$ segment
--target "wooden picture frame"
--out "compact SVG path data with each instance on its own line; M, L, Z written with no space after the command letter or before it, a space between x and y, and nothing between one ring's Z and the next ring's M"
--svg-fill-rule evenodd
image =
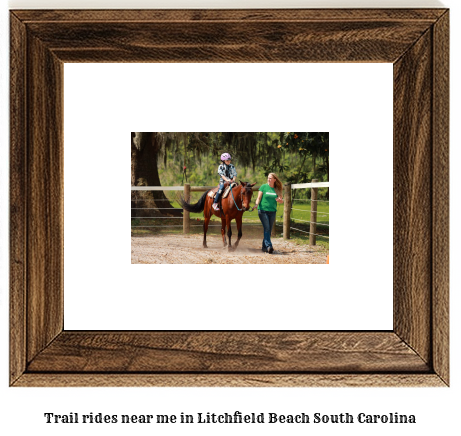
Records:
M449 386L449 215L448 211L449 11L445 9L334 9L308 10L31 10L11 11L11 106L10 270L11 294L10 317L10 386ZM392 331L118 331L64 331L63 326L63 267L64 263L63 216L63 62L392 62L394 71L394 231L394 325Z

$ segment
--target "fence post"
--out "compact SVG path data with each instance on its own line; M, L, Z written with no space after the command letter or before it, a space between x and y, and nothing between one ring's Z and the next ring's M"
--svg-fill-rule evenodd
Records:
M190 231L190 212L183 209L183 233L187 235ZM191 193L190 184L185 182L184 187L184 198L186 202L190 202L190 191Z
M311 188L311 202L310 225L310 230L309 245L316 245L316 236L317 214L317 208L318 188ZM317 183L319 179L314 179L310 182Z
M290 225L291 203L291 184L286 184L284 187L284 203L283 226L283 240L290 239Z

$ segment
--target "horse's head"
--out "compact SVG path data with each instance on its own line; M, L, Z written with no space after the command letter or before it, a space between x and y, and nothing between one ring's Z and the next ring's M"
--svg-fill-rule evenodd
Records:
M244 182L240 181L241 187L242 208L245 212L246 211L250 210L250 203L252 196L253 193L252 188L256 183L251 184L248 182Z

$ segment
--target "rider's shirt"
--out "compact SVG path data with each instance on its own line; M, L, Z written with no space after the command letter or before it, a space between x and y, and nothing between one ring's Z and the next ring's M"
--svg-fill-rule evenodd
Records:
M218 174L221 176L220 183L224 183L225 180L221 177L223 176L228 177L226 178L231 179L237 176L237 173L235 168L233 164L225 165L227 164L223 163L218 167Z

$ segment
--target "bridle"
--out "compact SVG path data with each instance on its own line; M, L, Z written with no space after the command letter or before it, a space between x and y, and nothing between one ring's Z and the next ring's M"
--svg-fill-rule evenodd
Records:
M242 189L240 191L240 198L242 206L242 208L243 208L243 192L244 188L246 190L251 189L251 187L249 188L246 186L240 185ZM238 206L235 200L233 193L233 189L231 188L232 197L235 205L238 211L242 211L244 209L241 209Z

